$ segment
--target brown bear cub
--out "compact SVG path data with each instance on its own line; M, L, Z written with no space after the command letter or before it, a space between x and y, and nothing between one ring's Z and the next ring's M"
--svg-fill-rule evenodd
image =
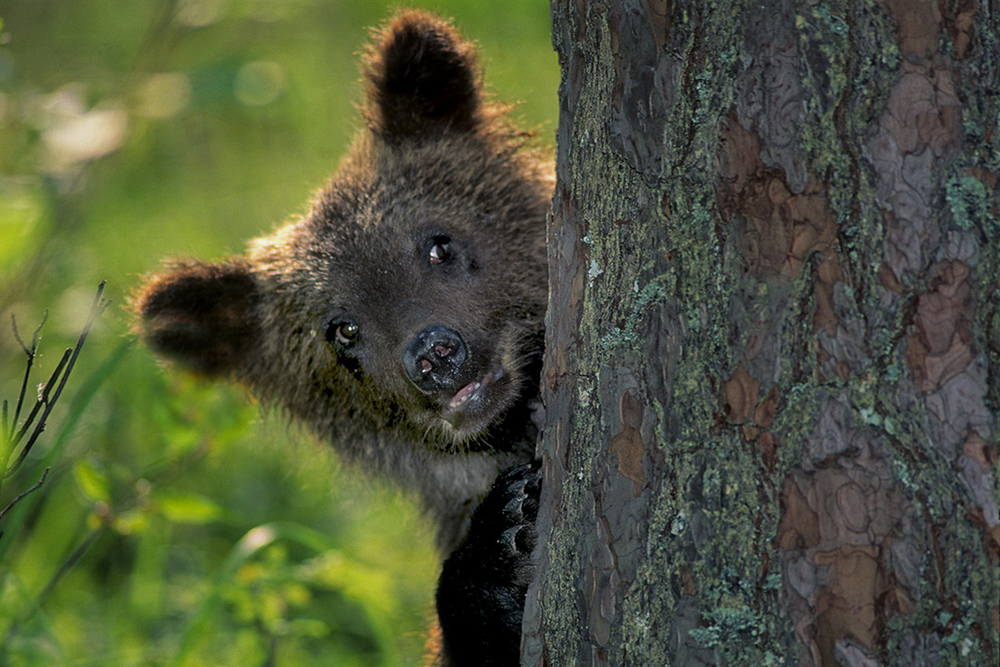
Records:
M422 12L404 12L378 33L364 61L366 92L362 108L365 124L330 182L318 192L305 215L252 242L246 255L212 263L181 260L148 281L135 300L138 333L157 353L206 376L236 380L268 403L279 405L331 443L345 460L388 477L416 494L437 525L439 546L446 559L437 593L445 665L517 665L524 591L529 579L538 489L532 412L537 402L547 290L545 223L552 187L550 164L525 147L526 135L507 124L502 108L485 99L472 48L443 20Z

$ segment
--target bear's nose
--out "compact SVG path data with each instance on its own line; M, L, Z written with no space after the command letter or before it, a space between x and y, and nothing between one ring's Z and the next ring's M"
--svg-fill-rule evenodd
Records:
M444 389L453 389L456 385L460 370L467 357L467 347L458 332L440 325L435 325L427 328L417 334L404 349L402 357L403 365L407 375L417 388L426 393L430 393Z

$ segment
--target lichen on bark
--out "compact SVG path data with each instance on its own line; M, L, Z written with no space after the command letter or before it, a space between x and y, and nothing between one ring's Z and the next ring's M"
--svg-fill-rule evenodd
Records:
M988 92L1000 87L995 8L984 4L917 0L749 3L562 0L553 4L555 42L563 67L557 186L550 237L551 294L545 384L548 409L541 574L530 594L525 629L525 665L832 665L989 664L1000 657L996 424L1000 363L1000 244L988 242L1000 231L998 97Z

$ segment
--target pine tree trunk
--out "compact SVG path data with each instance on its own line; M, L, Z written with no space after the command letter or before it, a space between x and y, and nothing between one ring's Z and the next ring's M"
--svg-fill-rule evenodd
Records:
M997 408L1000 397L1000 155L1000 30L997 1L709 2L697 0L553 0L554 41L562 64L557 183L550 237L551 298L544 386L547 410L540 570L527 600L523 665L744 666L1000 665L1000 522L997 507Z

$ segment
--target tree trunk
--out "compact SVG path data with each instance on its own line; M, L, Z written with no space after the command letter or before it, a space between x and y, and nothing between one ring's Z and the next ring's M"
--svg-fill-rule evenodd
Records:
M709 2L694 0L553 0L554 39L562 67L556 191L550 238L551 293L544 389L547 407L539 573L527 599L523 665L573 665L810 665L999 665L1000 531L997 508L997 406L1000 395L1000 135L1000 30L996 0Z

